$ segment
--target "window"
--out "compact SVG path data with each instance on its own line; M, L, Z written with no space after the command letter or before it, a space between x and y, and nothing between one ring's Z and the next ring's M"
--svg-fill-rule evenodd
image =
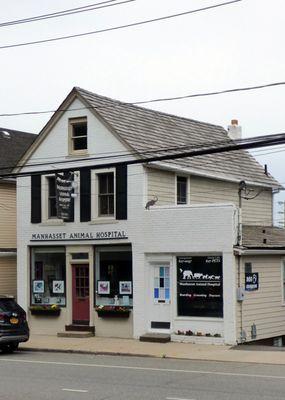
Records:
M30 285L31 289L31 305L51 304L66 305L66 285L65 280L66 274L65 249L64 247L44 248L32 248L31 279Z
M114 175L111 171L111 173L106 173L98 174L98 216L114 216Z
M91 218L94 223L100 223L105 219L110 222L115 219L116 211L116 170L113 168L107 168L109 169L94 170L92 171L91 180L91 195L92 201L91 214Z
M72 153L79 153L81 152L86 153L87 147L88 146L87 139L87 119L85 118L80 118L76 119L73 119L69 120L70 147L69 152Z
M177 176L177 204L187 204L187 178L185 177Z
M154 303L169 303L170 301L170 267L168 266L156 266L154 272Z
M57 217L56 198L56 189L55 176L49 176L51 177L47 177L47 183L48 189L47 187L48 193L48 219L58 218Z
M117 299L118 297L119 305L132 305L132 253L129 248L117 248L108 246L108 247L97 250L96 258L97 262L96 263L96 305L103 305L114 304L116 296Z

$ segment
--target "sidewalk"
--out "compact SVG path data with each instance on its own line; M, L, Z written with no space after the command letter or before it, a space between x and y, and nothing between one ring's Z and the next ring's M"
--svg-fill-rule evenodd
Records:
M281 364L285 365L285 348L270 347L264 346L243 346L234 347L218 345L201 345L171 342L167 343L155 343L141 342L137 340L131 339L103 338L99 337L83 338L58 338L57 336L43 335L31 335L30 340L26 343L20 344L20 349L26 350L71 352L101 354L139 356L161 357L197 360L226 361L231 362L265 363L272 364Z

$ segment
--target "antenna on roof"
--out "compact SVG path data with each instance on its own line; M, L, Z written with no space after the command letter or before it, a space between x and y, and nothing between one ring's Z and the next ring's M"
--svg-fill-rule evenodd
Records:
M2 132L2 136L7 139L11 139L11 136L9 132L4 130Z

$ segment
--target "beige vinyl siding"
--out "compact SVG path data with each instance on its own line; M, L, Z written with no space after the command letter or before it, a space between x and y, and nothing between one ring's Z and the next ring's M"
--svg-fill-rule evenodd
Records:
M225 203L231 202L238 206L239 202L238 195L238 184L224 181L205 178L195 176L191 176L190 183L190 204ZM264 189L264 191L260 192L260 188L249 187L251 190L248 196L253 197L257 195L256 199L248 200L242 199L242 220L243 224L252 225L272 225L272 193L271 189Z
M17 292L16 287L16 257L0 257L0 294L16 296Z
M244 287L245 280L244 267L245 262L252 262L252 272L259 272L259 290L250 292L245 291L245 300L241 303L237 303L237 337L240 338L241 329L246 332L246 341L251 341L251 327L253 323L256 325L257 332L257 336L256 340L284 335L285 329L285 305L283 305L282 280L282 256L263 255L261 256L242 257L241 262L241 286Z
M160 206L165 205L175 205L175 188L176 180L175 173L167 171L155 169L148 168L146 169L147 175L148 189L147 194L148 192L148 200L150 200L157 196L158 200L156 204Z
M238 184L214 179L200 177L191 175L190 180L190 204L226 203L233 203L238 207L239 203L238 192ZM250 191L248 197L256 197L250 200L242 199L242 220L243 224L252 225L263 225L265 226L272 225L273 219L273 198L271 189L265 188L254 188L249 186ZM158 199L157 205L172 205L176 204L176 173L163 170L147 168L148 194L148 201L157 195Z
M0 248L16 248L16 188L15 184L5 183L0 183Z

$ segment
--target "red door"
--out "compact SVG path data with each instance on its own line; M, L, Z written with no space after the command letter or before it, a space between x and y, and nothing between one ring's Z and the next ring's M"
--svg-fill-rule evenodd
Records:
M89 265L87 264L72 265L72 291L73 319L73 323L82 324L89 324L89 311L90 307L89 296Z

